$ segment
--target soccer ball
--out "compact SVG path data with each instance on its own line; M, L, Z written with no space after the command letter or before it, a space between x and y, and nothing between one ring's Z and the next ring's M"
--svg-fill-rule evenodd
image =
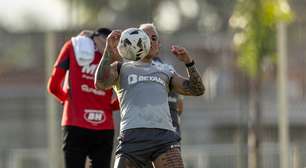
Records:
M145 57L149 53L151 44L150 43L150 39L146 33L142 30L137 28L128 28L121 33L121 35L117 48L120 55L122 57L128 60L136 61L141 59Z

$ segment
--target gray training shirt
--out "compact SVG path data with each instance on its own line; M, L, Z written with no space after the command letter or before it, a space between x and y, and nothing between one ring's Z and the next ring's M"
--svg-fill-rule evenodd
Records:
M173 73L167 66L155 66L150 63L146 63L138 62L130 61L132 62L126 62L122 64L121 68L118 82L115 87L120 104L121 121L120 125L121 131L133 128L157 128L170 130L175 131L174 126L173 128L168 102L169 81Z

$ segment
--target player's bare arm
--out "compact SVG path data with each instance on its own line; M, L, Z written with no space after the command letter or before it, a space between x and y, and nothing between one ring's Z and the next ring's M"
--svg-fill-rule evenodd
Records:
M183 113L184 105L183 100L183 96L182 95L178 95L177 104L176 110L177 110L178 115L181 115Z
M117 67L118 62L113 62L117 55L117 46L121 33L119 30L115 30L107 37L106 46L103 53L103 56L98 66L95 76L95 85L97 89L106 89L111 88L118 78Z
M192 59L188 53L185 48L177 46L172 46L171 51L178 59L187 65L187 69L188 77L190 78L185 78L179 75L175 74L174 75L172 79L171 84L174 90L178 93L183 95L198 96L203 95L205 91L205 88L200 75L199 74L196 68Z

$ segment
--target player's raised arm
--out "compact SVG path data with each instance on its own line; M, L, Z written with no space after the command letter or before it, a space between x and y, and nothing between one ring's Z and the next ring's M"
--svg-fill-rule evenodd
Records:
M194 61L188 53L185 48L177 46L172 46L171 48L171 52L181 61L186 65L187 73L188 71L188 77L190 78L185 78L175 73L171 81L171 85L174 90L178 93L183 95L198 96L203 95L205 91L205 88L200 76L195 66L195 62Z
M118 44L121 33L122 32L118 30L114 30L107 38L106 42L106 46L104 50L103 56L98 66L95 76L95 87L98 89L107 89L112 87L112 86L116 81L118 77L117 66L120 63L117 61L113 63L112 63L117 57L118 52L117 51L117 44Z

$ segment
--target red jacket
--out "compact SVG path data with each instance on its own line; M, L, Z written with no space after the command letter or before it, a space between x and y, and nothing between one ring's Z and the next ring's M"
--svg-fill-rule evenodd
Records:
M84 128L99 130L114 129L112 114L113 109L118 111L119 107L117 99L114 101L112 97L113 93L113 89L105 90L96 90L94 84L94 75L97 67L102 56L99 52L95 52L95 57L92 63L87 66L79 66L76 60L71 40L66 42L61 51L55 63L53 71L48 84L48 91L56 97L64 106L62 118L62 126L76 126ZM66 80L64 81L66 74L67 74Z

